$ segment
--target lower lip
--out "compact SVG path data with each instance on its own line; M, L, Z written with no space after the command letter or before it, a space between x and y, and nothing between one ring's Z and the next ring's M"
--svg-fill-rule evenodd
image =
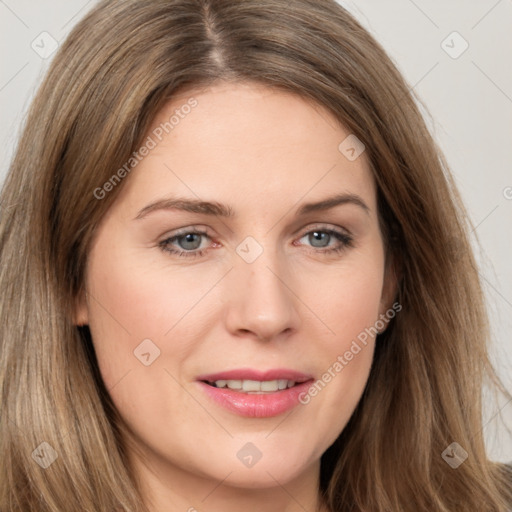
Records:
M226 388L217 388L209 385L203 382L198 382L207 395L217 403L230 411L242 416L249 417L260 418L273 417L288 411L299 404L299 396L307 391L313 381L309 380L289 388L271 393L244 393Z

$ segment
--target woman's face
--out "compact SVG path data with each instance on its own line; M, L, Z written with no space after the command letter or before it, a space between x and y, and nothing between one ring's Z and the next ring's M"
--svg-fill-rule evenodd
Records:
M158 115L146 137L141 159L126 178L123 190L100 225L89 256L86 280L87 295L77 313L77 322L89 324L102 377L116 407L129 426L153 473L172 476L177 483L183 474L225 482L238 487L269 487L299 479L308 472L318 473L319 458L345 427L361 396L370 371L375 340L373 327L391 306L394 283L385 274L383 242L378 223L375 186L364 154L328 112L294 95L257 85L222 84L172 99Z

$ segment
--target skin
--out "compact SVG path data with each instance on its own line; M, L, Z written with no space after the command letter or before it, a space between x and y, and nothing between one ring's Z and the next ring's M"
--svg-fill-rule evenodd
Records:
M246 418L222 408L205 395L195 379L199 375L237 368L288 368L311 374L318 380L365 328L372 326L391 306L396 284L386 268L383 240L379 229L375 185L364 154L350 162L337 148L349 134L328 111L297 96L255 84L219 83L209 89L189 91L165 105L147 135L193 95L199 104L144 158L126 179L122 191L99 226L88 260L85 295L77 310L76 324L89 324L101 374L115 404L132 431L135 444L129 453L151 511L282 511L324 510L318 496L320 457L342 431L360 399L370 371L375 341L370 337L366 346L306 405L299 404L290 412L267 418ZM226 204L234 210L234 217L224 218L177 210L157 210L135 220L140 210L154 201L176 195ZM299 217L295 213L302 204L321 200L337 192L358 195L369 210L349 203ZM201 256L181 257L165 251L159 244L183 228L193 232L194 227L209 234L192 244L183 238L168 244L177 251L204 252ZM253 263L247 263L235 250L248 235L254 238L264 251ZM335 254L325 250L344 245L333 236L317 241L311 232L332 229L353 236L353 245ZM133 354L143 339L151 339L161 355L146 367ZM260 460L248 469L237 457L237 452L249 441L263 454Z

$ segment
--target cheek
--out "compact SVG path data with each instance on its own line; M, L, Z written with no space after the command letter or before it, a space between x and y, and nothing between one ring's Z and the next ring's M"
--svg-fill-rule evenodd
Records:
M335 271L328 274L321 281L309 276L303 281L302 296L306 298L314 311L323 322L331 335L327 335L323 338L334 347L342 345L349 341L365 329L375 324L379 317L381 302L383 279L383 268L380 261L373 258L360 258L357 264L345 264ZM307 295L307 289L316 291Z
M217 289L215 300L207 296L212 287L222 276L225 270L211 267L205 268L170 265L165 257L155 250L148 254L148 248L130 249L128 244L120 240L99 240L90 255L88 273L88 292L89 324L102 377L108 389L114 386L131 370L139 371L142 363L135 356L150 353L150 360L159 353L158 357L150 368L173 367L173 371L178 377L181 364L197 347L197 340L206 335L208 321L218 309L219 297ZM140 386L144 386L144 382L140 381Z
M383 266L373 257L359 259L359 265L342 266L336 274L336 278L328 281L330 286L309 295L309 303L322 321L323 325L318 322L325 334L316 338L315 349L311 355L320 371L316 382L302 399L303 404L316 412L314 414L325 427L324 436L332 442L347 423L361 397L368 378L372 363L375 343L376 323L379 318L383 277Z
M100 240L90 255L87 279L89 324L101 373L108 388L114 386L127 371L138 368L142 363L137 359L138 347L146 347L142 353L149 352L152 360L163 347L163 341L165 336L186 312L186 305L190 303L194 294L190 287L179 284L175 281L167 282L153 265L140 265L140 251L121 251L115 247L122 247L122 243L106 243Z

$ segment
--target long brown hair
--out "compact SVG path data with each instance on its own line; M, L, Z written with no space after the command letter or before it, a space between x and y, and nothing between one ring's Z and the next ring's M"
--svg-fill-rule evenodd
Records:
M322 457L320 491L332 511L396 512L413 510L504 512L512 497L505 467L487 459L482 434L481 395L483 382L500 385L487 356L488 329L478 274L468 241L468 222L444 159L426 127L412 92L383 49L359 23L333 0L116 0L100 2L74 29L61 46L34 101L1 195L0 248L0 381L2 401L0 416L0 510L9 512L146 510L128 462L124 427L99 376L86 330L73 324L74 303L84 287L84 271L94 230L124 184L122 179L101 199L95 194L138 149L155 114L168 99L190 87L207 87L219 80L252 81L289 91L322 105L363 142L378 189L379 208L387 245L399 267L399 301L403 309L378 339L372 371L358 407L338 439ZM468 459L455 470L440 455L454 441L468 453Z

